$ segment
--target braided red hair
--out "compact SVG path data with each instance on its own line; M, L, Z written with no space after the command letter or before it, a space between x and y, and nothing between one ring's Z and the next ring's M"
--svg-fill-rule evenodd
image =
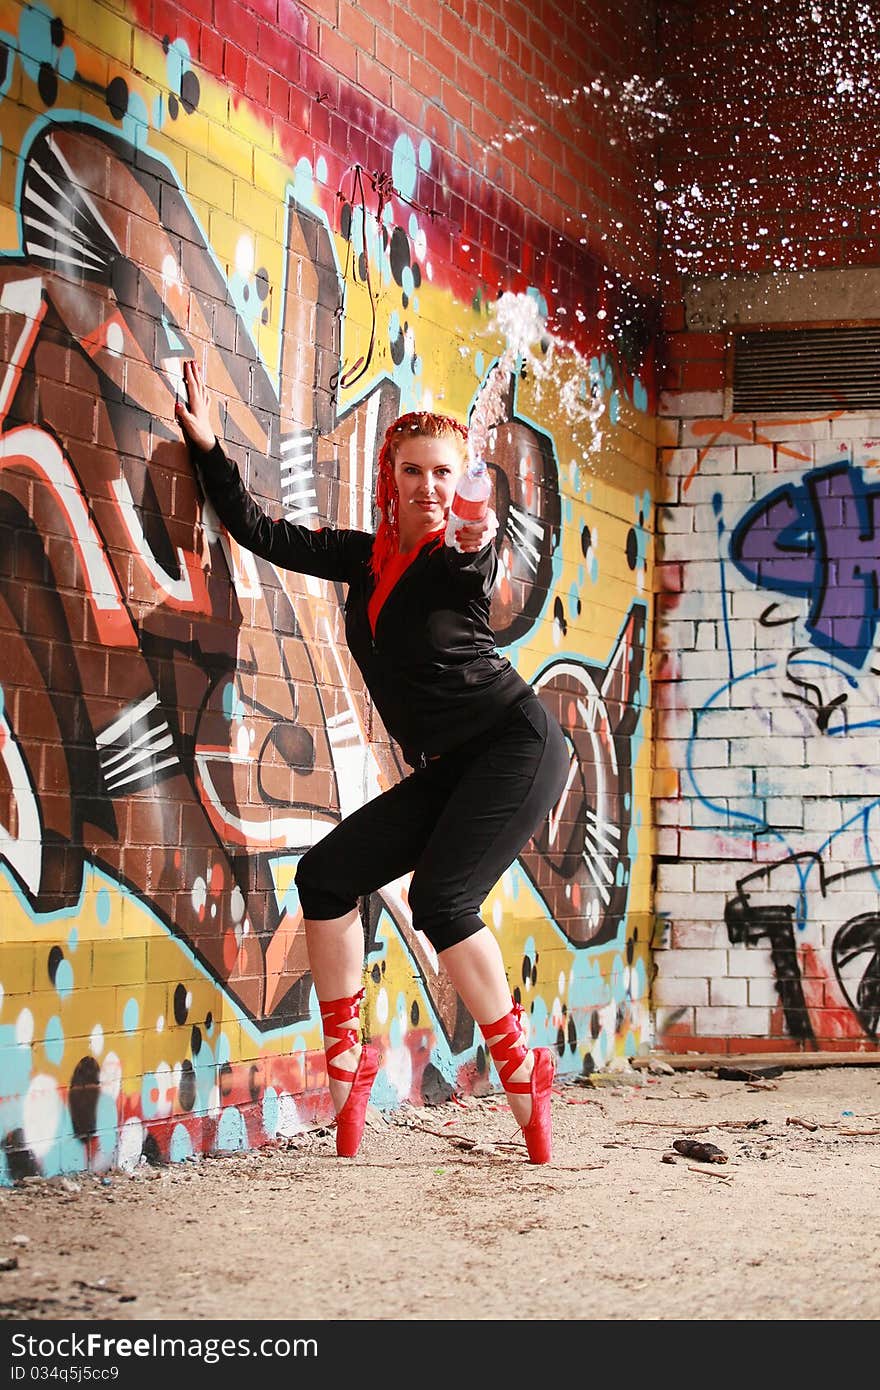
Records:
M372 552L371 571L377 580L388 560L399 552L398 491L394 476L394 466L397 448L402 438L417 435L431 438L468 440L467 428L452 417L431 412L410 412L399 417L388 428L378 457L375 496L375 501L379 519Z

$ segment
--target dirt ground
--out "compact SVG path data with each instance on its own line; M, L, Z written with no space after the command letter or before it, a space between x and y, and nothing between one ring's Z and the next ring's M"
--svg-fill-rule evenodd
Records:
M880 1249L876 1216L880 1163L880 1066L841 1066L793 1069L758 1081L720 1080L714 1070L650 1074L646 1068L567 1084L554 1095L555 1155L549 1167L531 1167L504 1102L497 1096L381 1115L373 1111L359 1158L337 1161L330 1131L305 1132L272 1148L154 1168L142 1162L133 1174L33 1180L0 1191L0 1321L220 1319L244 1329L250 1320L685 1320L876 1319L880 1313ZM672 1148L681 1140L709 1142L724 1152L727 1162L698 1162Z

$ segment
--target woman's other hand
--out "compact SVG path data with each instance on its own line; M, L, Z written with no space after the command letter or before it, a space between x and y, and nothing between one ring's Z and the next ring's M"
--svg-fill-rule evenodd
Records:
M178 400L175 406L175 416L186 437L199 449L209 453L215 445L215 433L210 421L210 407L209 398L196 362L186 360L183 366L183 378L187 396L187 405Z
M480 522L461 526L456 533L456 541L461 552L468 553L474 553L482 549L495 538L499 525L497 517L491 506L487 511L485 518Z

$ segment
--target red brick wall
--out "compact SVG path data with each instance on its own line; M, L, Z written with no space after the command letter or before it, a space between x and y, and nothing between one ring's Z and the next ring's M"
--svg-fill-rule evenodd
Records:
M448 217L453 231L465 230L475 251L460 266L494 286L505 273L540 279L549 301L567 299L574 276L583 280L589 263L597 260L647 290L652 285L656 242L651 191L654 143L635 138L632 121L616 109L622 83L638 75L640 88L655 80L653 5L647 0L567 4L466 0L456 2L377 0L323 0L311 5L288 0L199 0L184 9L162 0L136 0L135 10L147 33L180 35L208 68L224 75L233 98L243 95L264 109L281 149L298 149L305 132L339 172L358 160L370 171L387 167L390 124L408 123L416 137L426 136L446 154L441 178L422 176L418 199Z
M665 267L705 274L786 269L805 270L878 263L880 255L878 236L877 146L878 18L874 7L845 3L812 4L804 0L771 0L756 6L748 0L703 0L694 5L662 0L658 7L658 63L674 101L675 121L662 143L659 174L666 186L659 199L671 205L664 239ZM702 194L698 199L690 191L696 183Z

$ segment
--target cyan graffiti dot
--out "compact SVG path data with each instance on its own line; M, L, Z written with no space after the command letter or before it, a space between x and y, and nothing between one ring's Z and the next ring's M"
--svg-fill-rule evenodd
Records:
M387 227L391 225L393 221L393 210L391 204L387 202L382 214L382 222Z
M608 405L609 417L613 424L617 424L620 416L620 397L619 392L615 390L611 394Z
M584 565L579 565L577 572L577 583L579 587L583 586L586 578Z
M410 238L414 240L417 236L419 227L417 218L414 212L409 215L408 228Z
M610 363L606 365L603 364L603 377L605 389L610 392L613 387L613 368Z
M313 200L313 178L311 162L303 155L298 161L294 171L294 190L297 198L301 203L311 204Z
M647 981L647 976L643 960L640 956L635 963L633 970L633 998L642 999L646 997L648 992Z
M316 178L321 184L326 184L328 176L328 167L327 162L324 156L319 156L316 162L315 173Z
M222 1033L218 1039L216 1049L216 1061L218 1066L230 1062L231 1052L229 1040L225 1033Z
M629 791L625 791L623 798L623 803L625 811L629 811L631 806L631 794Z
M51 40L51 18L48 11L41 5L31 5L26 7L19 24L19 50L25 72L35 82L42 62L51 63L53 56L53 48Z
M401 287L404 294L411 298L414 288L414 281L411 266L405 266L401 273Z
M646 412L648 407L648 392L638 376L635 376L633 383L633 403L636 409L642 412Z
M139 1017L139 1006L138 1002L135 998L131 997L127 1001L124 1007L122 1020L124 1029L128 1034L132 1034L137 1028Z
M578 615L578 603L579 601L578 588L576 584L572 584L568 596L568 602L569 616L571 620L575 620Z
M417 171L415 150L409 136L402 134L397 139L393 148L392 157L392 177L394 185L400 195L404 198L409 199L413 197L415 193Z
M115 1153L117 1145L117 1110L115 1098L107 1092L103 1090L99 1092L96 1110L95 1124L99 1153L106 1158Z
M277 1132L279 1116L279 1100L276 1091L270 1085L264 1093L262 1105L262 1116L264 1132L270 1137L274 1137Z
M598 559L594 551L592 552L589 558L589 564L590 578L593 584L598 583L599 573L599 566Z
M59 997L63 999L69 996L72 992L74 981L73 969L71 963L65 958L59 963L55 977L55 987Z
M129 94L128 108L123 119L123 132L135 147L142 148L148 139L150 122L149 112L146 103L139 93L133 92Z
M44 1040L44 1048L47 1059L51 1065L56 1066L60 1065L64 1051L64 1034L60 1018L54 1014L47 1022Z
M217 1132L216 1149L224 1151L242 1151L248 1148L247 1134L243 1117L236 1106L228 1106L222 1110Z
M234 682L230 681L225 684L222 690L221 698L223 713L227 720L231 721L235 714L237 703L237 694Z
M474 354L473 363L473 370L478 379L482 380L485 372L485 359L482 351L479 351Z
M571 525L573 521L574 510L573 505L573 500L567 497L563 499L563 517L565 525Z
M432 153L431 145L427 138L422 138L419 147L419 164L422 170L426 171L431 167Z
M67 942L68 950L72 953L76 952L78 945L78 930L74 925L68 935Z
M101 888L96 895L95 902L95 911L98 922L102 926L106 926L110 920L111 910L111 901L110 894L107 888Z
M172 1132L169 1144L169 1158L171 1162L181 1162L193 1156L193 1147L191 1138L184 1124L177 1124Z

